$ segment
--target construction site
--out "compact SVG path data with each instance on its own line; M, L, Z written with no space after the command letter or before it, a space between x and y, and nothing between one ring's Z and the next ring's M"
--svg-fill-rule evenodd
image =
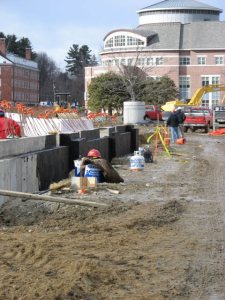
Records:
M58 112L57 120L51 116L40 117L20 106L18 108L24 136L19 138L13 137L0 141L0 164L1 168L0 183L0 253L0 300L51 299L59 300L70 299L143 299L149 300L174 299L225 299L225 274L224 237L225 207L223 199L224 189L224 153L225 141L223 135L212 135L199 131L186 133L186 144L170 144L166 142L164 123L151 123L139 125L123 125L113 118L110 126L101 121L109 116L103 115L86 117L68 118L69 112L64 111ZM120 183L95 183L82 193L71 186L74 175L74 161L93 148L99 149L103 157L109 161L124 180ZM130 163L133 153L141 147L147 147L153 155L153 161L145 164L140 170L132 170ZM2 103L9 117L17 119L16 112L7 103Z

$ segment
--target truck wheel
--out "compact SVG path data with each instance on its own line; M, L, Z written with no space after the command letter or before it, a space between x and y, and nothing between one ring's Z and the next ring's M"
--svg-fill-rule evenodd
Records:
M191 132L195 132L196 130L197 129L193 127L189 128L191 129Z
M188 131L188 127L184 127L184 132L187 132Z
M210 124L208 123L205 127L205 133L208 133L210 129Z

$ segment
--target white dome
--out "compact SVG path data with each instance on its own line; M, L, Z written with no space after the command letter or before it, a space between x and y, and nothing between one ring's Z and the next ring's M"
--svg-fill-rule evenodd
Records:
M198 21L219 21L219 16L222 11L221 9L208 5L198 1L192 0L165 0L142 9L137 12L139 15L139 24L141 25L155 23L175 22L186 23Z

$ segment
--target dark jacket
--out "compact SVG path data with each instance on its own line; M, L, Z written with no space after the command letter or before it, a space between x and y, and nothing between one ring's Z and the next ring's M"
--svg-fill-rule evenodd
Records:
M107 160L100 158L92 159L94 158L84 157L81 162L80 169L80 176L83 177L84 175L85 170L85 166L88 164L91 164L95 166L102 171L103 175L104 179L103 177L104 182L113 183L117 183L124 182L123 178L118 174L118 173Z
M172 112L168 118L167 121L167 126L173 127L177 127L179 126L179 122L178 115L174 112Z
M186 118L186 117L183 111L177 111L176 113L178 117L179 123L179 124L183 124Z

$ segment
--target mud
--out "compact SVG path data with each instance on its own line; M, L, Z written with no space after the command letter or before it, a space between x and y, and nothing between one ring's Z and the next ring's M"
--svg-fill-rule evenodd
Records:
M225 299L225 206L224 202L225 188L225 137L212 137L199 133L187 134L187 143L183 145L173 145L170 149L173 154L171 159L161 148L154 158L154 163L147 164L142 172L133 172L129 170L128 157L117 161L117 170L126 182L119 184L101 184L88 195L80 196L68 194L62 196L74 197L108 203L108 208L94 208L30 201L10 200L0 208L0 300L14 300L53 299L57 300L78 299L93 300L100 299L142 300L181 299ZM119 190L119 194L112 194L109 189ZM149 128L140 128L145 135Z

